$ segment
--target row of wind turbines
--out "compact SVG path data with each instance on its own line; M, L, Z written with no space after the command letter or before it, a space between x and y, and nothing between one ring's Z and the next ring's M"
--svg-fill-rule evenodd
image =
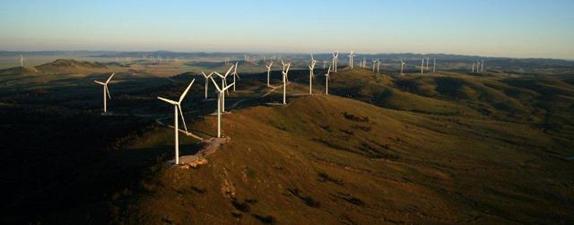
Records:
M208 99L208 92L210 81L217 91L217 138L222 138L222 114L226 113L225 104L225 96L229 94L231 88L235 93L238 80L240 79L238 72L238 62L231 64L226 61L225 65L232 64L224 74L214 71L208 74L202 71L201 74L204 79L204 98ZM174 140L175 164L179 164L179 119L181 118L185 134L190 134L187 128L181 103L182 103L188 93L195 82L195 79L193 79L182 93L177 101L158 96L157 99L173 106L174 110ZM281 76L283 93L282 94L282 104L287 105L287 86L289 83L289 71L292 63L281 60ZM337 72L339 52L333 52L332 55L331 63L325 73L325 95L329 95L329 79L331 72ZM107 114L107 100L112 98L111 97L108 85L115 75L113 72L105 81L93 81L103 87L103 111ZM309 95L313 95L313 81L315 78L315 68L318 62L311 53L310 62L308 66L309 72ZM272 67L275 62L271 60L264 66L267 70L267 79L266 84L268 88L278 88L278 86L272 86L270 82ZM425 69L429 71L429 64L430 58L422 59L421 66L421 74L424 74ZM381 60L372 60L372 71L379 73L380 70ZM352 50L348 56L350 69L354 69L354 59L355 55ZM402 58L400 61L401 65L400 74L403 75L403 70L406 63ZM433 59L433 72L436 72L436 59ZM480 64L480 70L483 71L484 67L484 60ZM233 82L228 84L228 76L232 76ZM479 68L476 63L473 67L473 72ZM360 66L365 67L366 62L364 59Z

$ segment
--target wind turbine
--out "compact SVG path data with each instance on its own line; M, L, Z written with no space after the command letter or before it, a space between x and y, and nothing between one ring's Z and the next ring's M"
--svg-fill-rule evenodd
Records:
M354 51L351 51L349 55L349 65L351 69L354 69L354 58L355 54L354 56Z
M228 88L221 88L223 87L227 87L227 76L230 75L231 71L234 69L235 65L232 65L225 74L226 75L223 75L217 72L213 72L213 73L221 78L221 85L219 89L223 90L225 92L223 93L228 92ZM225 93L222 97L221 106L221 111L224 112L225 112ZM234 85L235 85L235 83L231 84Z
M436 58L433 58L433 73L436 72Z
M376 65L377 61L376 60L372 60L372 69L374 73L376 70Z
M20 55L20 66L23 67L24 67L24 59L23 55Z
M472 67L472 71L474 74L475 70L475 64L473 61Z
M484 64L485 66L484 60L482 60L481 67L481 72L484 72Z
M290 63L286 64L283 62L282 61L283 65L282 75L283 83L283 103L284 105L287 104L286 99L286 88L288 80L288 73L291 65Z
M425 74L424 73L424 69L425 59L423 56L421 64L421 75Z
M237 91L236 90L236 79L240 79L240 78L237 72L238 64L238 62L236 62L234 68L232 75L233 77L233 92Z
M334 70L334 72L337 72L337 68L338 60L339 53L340 52L336 51L332 53L333 59L332 58L332 63Z
M329 95L329 79L331 68L332 67L329 67L325 75L325 94L328 95Z
M218 100L217 105L218 103L217 114L217 137L220 138L222 137L221 132L221 115L224 110L225 93L228 89L234 85L235 84L231 84L225 87L223 82L221 87L219 87L219 86L212 76L211 79L218 92Z
M111 99L111 97L108 86L109 83L115 74L116 73L112 73L105 82L94 80L94 82L103 86L103 110L105 114L107 111L107 98Z
M404 70L404 66L407 64L403 61L403 59L400 60L401 64L400 75L404 75L403 70Z
M426 69L428 72L429 68L429 64L430 58L431 57L427 56L426 65Z
M267 65L266 64L267 72L267 87L270 87L270 74L273 63L273 61L269 61L271 62Z
M380 68L381 60L379 60L381 59L377 60L377 73L380 73Z
M208 88L209 80L214 73L213 72L208 75L207 75L202 71L201 73L204 78L205 78L204 93L204 98L207 99L208 97Z
M172 100L161 97L156 97L160 100L170 104L174 106L174 121L175 143L175 165L179 164L179 130L178 125L179 127L179 122L178 120L181 115L181 117L186 133L187 131L187 127L185 122L183 113L181 107L181 103L192 86L195 80L194 78L182 94L177 102Z
M307 67L309 67L309 95L312 95L312 85L314 74L314 69L317 62L318 61L314 59L312 53L311 56L311 64ZM352 63L352 58L351 61Z

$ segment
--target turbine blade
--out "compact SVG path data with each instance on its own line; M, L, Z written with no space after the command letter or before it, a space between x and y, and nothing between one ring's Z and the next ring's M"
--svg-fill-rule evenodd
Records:
M185 97L195 81L195 79L193 79L185 90L180 97L179 102L181 103L182 101Z
M186 124L182 110L180 103L179 105L178 103L177 108L179 109L181 120L182 118L182 122L184 126L184 130L187 132L188 132Z
M107 79L105 83L106 83L106 84L110 82L110 80L114 77L115 73L116 72L112 73L108 79Z
M104 86L107 93L108 98L111 99L111 95L109 89L107 85Z
M106 84L100 81L98 81L94 80L95 83L102 85L106 85Z
M213 77L212 77L210 78L216 89L220 92L222 92L222 90L217 83L217 81L216 83Z
M177 105L178 103L178 102L168 99L161 97L156 97L160 100L166 102L173 105Z

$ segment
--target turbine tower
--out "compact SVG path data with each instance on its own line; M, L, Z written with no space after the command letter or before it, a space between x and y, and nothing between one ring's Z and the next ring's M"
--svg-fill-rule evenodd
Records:
M20 55L20 66L23 67L24 67L24 59L23 55Z
M106 113L107 111L107 98L111 99L111 96L109 90L108 85L112 78L114 77L115 73L112 73L105 82L94 80L94 82L103 86L103 112Z
M332 67L329 67L325 75L325 94L328 95L329 95L329 79L331 68Z
M207 75L202 71L201 73L204 78L205 78L204 91L204 98L207 99L208 97L208 88L209 80L214 74L213 72L208 75Z
M484 72L484 64L485 66L484 60L482 60L481 67L481 72Z
M436 72L436 58L433 58L433 73Z
M286 88L288 80L288 73L291 65L290 63L286 64L283 62L282 61L283 67L282 73L283 87L283 103L284 105L287 104L286 97Z
M380 73L380 69L381 61L380 59L378 60L377 61L377 73Z
M309 95L312 95L312 86L314 74L314 69L317 62L313 57L312 53L311 56L311 64L309 66ZM349 61L352 62L352 59Z
M426 63L426 69L428 72L429 68L429 64L430 58L431 57L427 56Z
M473 62L472 67L472 71L474 74L475 70L475 62Z
M222 137L221 126L221 115L224 110L225 93L228 89L234 85L235 84L231 84L227 86L223 86L224 84L223 82L221 88L217 83L213 77L211 77L211 80L218 92L218 97L217 106L218 104L217 111L217 137L220 138Z
M179 164L179 130L178 125L179 127L179 122L178 120L181 115L181 117L185 130L186 134L187 132L187 128L181 106L181 103L192 86L195 80L194 78L182 94L177 102L172 100L161 97L156 97L160 100L170 104L174 106L174 126L175 142L174 147L175 145L175 165Z
M269 64L266 65L267 71L267 87L270 87L270 74L273 63L273 61L270 61Z
M354 56L354 51L351 51L349 55L349 65L351 69L354 69L354 58L355 54Z

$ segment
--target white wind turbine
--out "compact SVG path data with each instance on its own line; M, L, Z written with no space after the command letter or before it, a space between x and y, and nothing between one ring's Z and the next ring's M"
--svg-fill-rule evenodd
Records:
M217 105L218 103L217 112L217 137L220 138L222 137L221 126L221 116L222 112L224 112L225 93L228 89L234 85L235 84L229 84L231 85L223 86L225 85L223 82L221 87L219 86L212 76L211 79L218 92L218 100Z
M427 56L426 63L426 70L428 71L429 70L429 66L430 56Z
M283 85L283 103L284 105L287 104L286 97L286 88L288 80L288 73L291 65L290 63L286 64L282 61L283 65L282 75Z
M421 65L420 69L421 67L421 75L425 74L424 73L424 69L425 59L423 56L422 60Z
M481 72L484 72L484 67L485 63L483 59L481 65Z
M404 75L403 70L404 72L404 67L406 64L403 60L403 59L400 60L401 64L400 71L400 75Z
M270 61L270 63L266 65L267 71L267 87L270 87L270 74L273 63L273 61Z
M233 90L235 93L236 89L236 79L240 79L240 78L237 72L238 64L238 62L236 62L234 67L232 75L233 77Z
M312 53L311 56L311 64L307 67L309 67L309 95L312 95L312 85L314 74L314 69L317 62L318 61L314 59Z
M228 92L228 89L226 88L221 88L222 87L227 87L227 76L230 75L231 71L234 69L235 65L232 65L225 74L226 75L223 75L217 72L213 72L213 73L221 78L221 83L220 88L221 89L225 91L223 92ZM225 112L225 93L222 97L221 106L221 111L224 112ZM234 85L235 85L235 83L231 84Z
M475 70L475 62L473 62L472 67L472 71L474 74Z
M331 68L332 67L329 67L325 75L325 94L328 95L329 95L329 79Z
M24 67L24 59L23 55L20 55L20 66L23 67Z
M436 72L436 58L433 58L433 73Z
M376 65L377 61L376 60L372 60L372 71L375 72L376 72Z
M355 57L354 51L351 51L349 55L349 65L351 69L354 69L354 55Z
M194 83L195 79L193 79L189 85L187 87L180 97L178 101L174 101L166 98L160 97L156 97L160 100L170 104L174 106L174 126L175 142L174 147L175 145L175 165L179 164L179 117L181 117L183 125L184 125L185 132L187 133L187 127L184 118L183 112L181 107L181 103Z
M109 90L108 85L112 78L114 77L115 73L112 73L105 82L94 80L94 82L103 86L103 110L105 114L107 111L107 98L111 99L111 96Z
M204 89L204 98L207 99L208 97L208 92L209 80L214 73L213 72L208 75L207 75L202 71L201 73L205 80Z
M332 65L335 73L336 71L337 73L337 69L338 59L339 53L340 52L336 51L332 53L333 58L332 61Z
M381 61L379 58L377 61L377 73L380 73L380 69Z

